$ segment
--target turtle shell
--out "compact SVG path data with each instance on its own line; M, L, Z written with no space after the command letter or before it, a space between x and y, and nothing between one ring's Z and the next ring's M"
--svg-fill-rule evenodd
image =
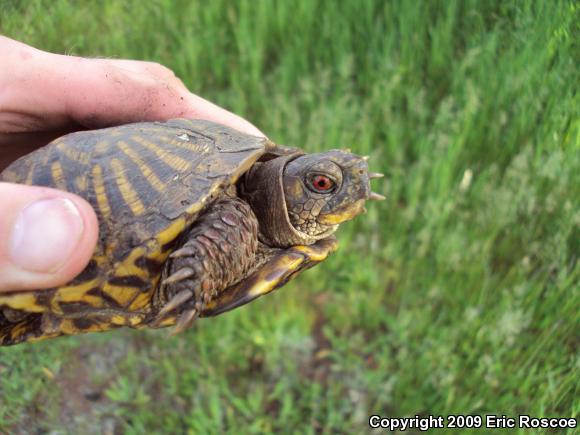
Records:
M276 146L266 139L247 135L225 126L202 120L177 119L164 122L138 123L98 130L73 133L57 139L45 147L16 161L0 175L0 181L55 187L77 194L89 201L96 211L99 223L99 240L92 259L82 273L65 286L49 290L10 292L0 296L0 306L29 313L49 312L74 319L70 329L82 328L85 314L107 311L107 321L115 325L94 326L100 330L117 325L139 326L146 312L153 293L158 283L163 265L179 238L195 221L197 216L231 186L259 159L289 153L291 149ZM40 327L28 321L26 328ZM121 316L127 312L134 313L133 317Z

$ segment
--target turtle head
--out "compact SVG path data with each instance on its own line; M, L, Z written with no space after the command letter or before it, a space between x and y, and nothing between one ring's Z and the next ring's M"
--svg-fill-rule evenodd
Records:
M367 157L360 157L345 151L332 150L327 152L315 154L303 154L298 152L290 155L275 156L266 161L258 162L246 173L240 187L240 195L247 200L259 221L259 236L261 241L270 246L282 248L297 245L310 245L333 234L340 223L352 219L365 211L365 201L371 199L385 199L380 195L370 191L370 179L382 177L382 174L368 172Z
M352 219L365 211L365 201L371 198L370 176L376 176L380 174L369 174L366 159L345 151L333 150L323 153L302 155L289 162L284 168L282 181L288 217L293 227L300 232L318 240L327 237L336 231L339 224Z

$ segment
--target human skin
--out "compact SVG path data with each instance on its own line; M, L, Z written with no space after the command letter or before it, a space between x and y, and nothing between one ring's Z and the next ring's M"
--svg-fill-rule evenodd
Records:
M155 62L114 59L94 59L48 53L0 35L0 57L2 64L0 71L0 171L18 158L46 144L56 137L74 131L99 128L132 122L162 120L181 117L206 119L230 126L248 134L264 136L255 126L238 116L190 92L171 70ZM97 219L90 205L78 196L51 188L0 183L0 291L50 288L66 283L83 270L92 255L98 235Z

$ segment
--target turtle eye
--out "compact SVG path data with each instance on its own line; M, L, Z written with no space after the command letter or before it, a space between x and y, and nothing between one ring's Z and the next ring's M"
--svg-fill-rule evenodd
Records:
M331 178L325 175L319 174L315 174L310 177L309 181L308 186L311 190L317 193L328 193L334 190L336 184Z

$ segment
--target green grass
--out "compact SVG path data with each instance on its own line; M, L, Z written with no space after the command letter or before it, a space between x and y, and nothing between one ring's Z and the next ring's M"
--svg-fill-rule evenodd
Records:
M44 49L90 56L138 58L158 61L174 69L193 91L247 117L276 141L313 151L345 146L371 157L371 169L388 174L374 189L388 196L386 202L369 205L369 213L339 230L342 248L337 255L277 293L222 317L200 321L192 331L170 340L163 331L120 331L0 349L0 430L11 432L97 433L114 429L128 433L258 433L269 431L308 433L365 432L369 415L397 416L465 414L484 414L577 417L579 410L579 344L580 318L578 255L580 246L580 102L578 98L580 9L575 1L276 1L130 1L124 2L8 1L1 2L0 27L2 33Z

